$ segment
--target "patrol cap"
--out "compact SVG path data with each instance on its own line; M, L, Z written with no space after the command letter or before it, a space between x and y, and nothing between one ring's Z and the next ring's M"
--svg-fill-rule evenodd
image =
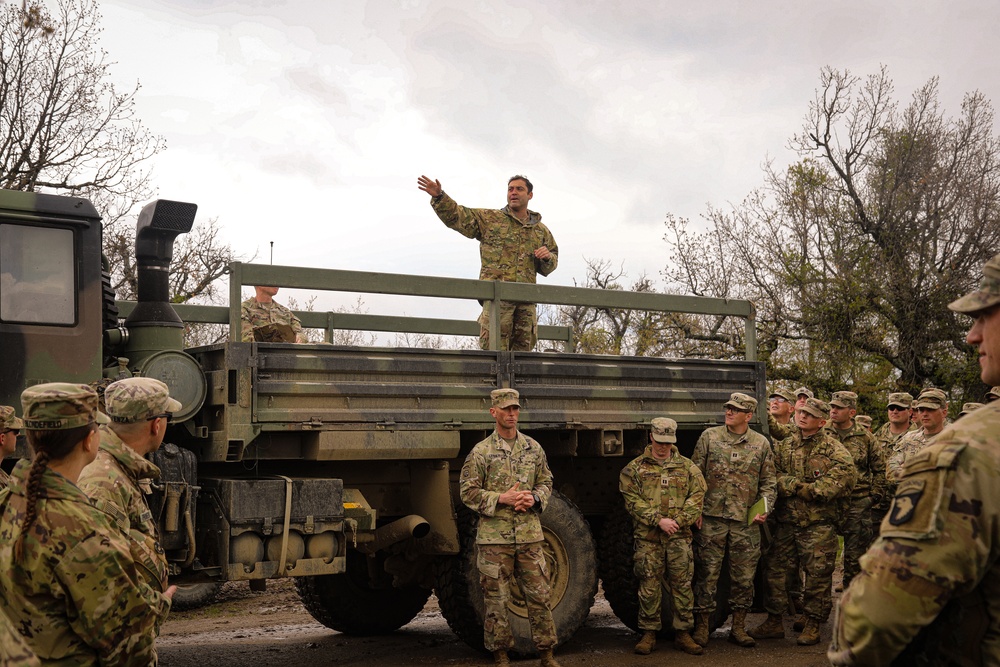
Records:
M843 408L857 408L858 395L854 392L850 391L838 391L833 393L832 397L829 403L832 406Z
M971 315L1000 303L1000 254L996 254L983 266L983 277L980 288L948 304L948 308L954 311Z
M987 401L995 400L1000 398L1000 386L993 386L986 395Z
M98 394L87 385L68 383L48 383L33 386L24 390L21 395L24 428L28 430L65 430L87 425L91 423L106 424L110 421L107 416L98 411Z
M732 394L729 400L724 405L724 407L728 407L732 406L738 410L753 412L757 406L757 400L754 398L746 394L737 392Z
M931 388L921 392L912 406L913 408L944 409L948 409L948 402L946 394L941 389Z
M799 396L804 395L808 398L813 398L814 394L811 390L804 386L802 386L795 390L796 399Z
M854 417L854 421L866 428L870 429L872 425L872 417L865 415L858 415Z
M492 408L505 408L515 404L520 408L519 399L519 392L513 389L499 389L491 391Z
M651 436L653 440L659 443L677 443L676 435L677 427L676 421L672 419L663 417L651 419Z
M768 398L780 397L791 403L796 402L797 398L796 394L786 388L777 388L769 394Z
M804 405L800 409L815 417L823 419L828 419L830 409L828 404L822 400L811 397L806 400Z
M909 409L911 406L914 400L912 395L906 392L895 392L888 395L888 407L896 406Z
M14 408L10 406L0 406L0 429L9 429L18 430L24 427L22 420L16 416Z
M958 416L962 417L971 412L980 408L984 407L984 403L974 402L968 402L963 404L962 409Z
M167 385L160 380L148 377L133 377L119 380L108 386L104 394L107 413L114 423L134 423L167 413L178 412L182 406L180 402L170 397Z

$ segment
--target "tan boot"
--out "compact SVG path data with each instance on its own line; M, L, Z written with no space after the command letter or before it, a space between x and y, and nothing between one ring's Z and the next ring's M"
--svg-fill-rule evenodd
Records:
M636 654L647 655L651 653L656 643L656 634L652 631L644 631L644 632L640 640L635 646L634 651Z
M701 655L704 649L695 642L687 631L678 631L675 636L674 645L675 649L679 650L692 655Z
M798 645L814 645L818 643L820 639L820 634L819 621L809 618L797 640Z
M755 647L755 640L745 631L746 615L746 610L734 610L733 615L733 620L731 629L728 640L732 643L736 644L742 647Z
M562 667L554 658L552 649L540 650L540 667Z
M498 650L493 652L496 667L510 667L510 663L508 657L507 652L503 650Z
M785 635L782 616L778 614L769 614L767 620L749 631L748 635L755 639L784 638Z
M793 623L793 630L800 632L804 629L807 621L807 618L804 613L800 613L797 617Z
M709 613L697 613L695 616L695 626L693 634L693 639L699 646L706 647L709 641Z

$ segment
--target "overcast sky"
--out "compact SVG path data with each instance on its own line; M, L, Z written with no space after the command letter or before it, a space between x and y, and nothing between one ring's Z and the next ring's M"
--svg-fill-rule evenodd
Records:
M585 258L603 258L624 266L630 277L656 276L671 259L662 238L666 213L696 219L711 205L739 202L762 180L761 165L770 158L783 165L792 159L786 141L799 130L825 65L867 76L886 64L901 103L932 76L940 76L940 99L949 115L957 114L963 94L979 88L995 103L1000 98L996 30L1000 20L1000 2L869 1L566 2L266 0L103 0L102 44L116 64L111 72L119 85L141 82L137 111L147 128L165 138L169 148L152 165L160 197L198 203L200 222L216 217L237 253L267 262L274 241L274 263L320 267L475 278L478 274L478 244L442 226L414 182L421 173L440 179L447 193L468 207L503 207L508 176L524 172L536 186L531 208L541 213L560 246L560 268L542 282L571 285L585 277ZM470 304L449 310L407 304L405 314L474 318L478 308ZM355 296L320 299L322 310L352 302ZM397 314L372 297L363 297L371 312Z

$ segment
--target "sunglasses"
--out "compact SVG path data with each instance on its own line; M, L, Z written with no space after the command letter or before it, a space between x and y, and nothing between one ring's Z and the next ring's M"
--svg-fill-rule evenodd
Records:
M161 418L165 418L169 422L172 418L172 413L167 412L156 415L147 418L147 421L152 421Z
M16 435L20 434L19 433L19 429L4 429L2 432L3 435L6 435L8 433L12 433Z
M889 411L904 411L910 409L904 407L892 405L887 407Z
M726 412L734 412L738 413L751 414L752 411L748 410L737 409L737 408L731 406L727 406L724 408Z

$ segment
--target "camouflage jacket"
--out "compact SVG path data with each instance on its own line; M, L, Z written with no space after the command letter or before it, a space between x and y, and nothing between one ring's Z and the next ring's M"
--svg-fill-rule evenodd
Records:
M0 667L39 667L41 663L27 644L22 636L15 629L4 613L0 612Z
M122 441L115 432L105 426L100 429L101 441L98 457L82 470L78 483L79 487L91 498L92 504L113 518L123 535L129 539L132 554L137 566L149 585L161 591L166 589L168 571L165 554L159 542L156 524L144 496L150 492L150 481L159 478L161 472L154 464L139 455Z
M897 440L892 450L887 456L886 467L886 479L891 484L896 484L902 472L902 468L908 458L921 449L935 438L935 435L927 436L921 427L906 434Z
M289 309L274 301L266 304L258 302L255 297L251 297L241 303L241 342L252 342L254 338L253 329L270 324L286 324L290 326L296 335L296 342L305 342L300 320Z
M885 463L874 435L858 423L853 421L851 429L842 431L834 427L827 427L827 432L834 438L841 442L851 455L857 472L857 478L851 494L853 498L871 497L877 501L882 499L886 493L886 486Z
M773 509L776 499L776 475L771 447L764 436L750 428L744 435L731 434L725 425L704 430L698 440L691 459L702 473L707 483L707 491L704 498L703 515L741 521L746 521L749 509L762 498L766 498L768 507Z
M701 515L706 486L702 473L691 460L682 456L675 446L671 446L671 457L659 462L652 454L651 446L647 445L644 453L627 464L620 473L619 487L624 499L626 508L633 519L635 539L657 541L663 534L658 525L661 518L671 518L682 528L670 537L690 537L691 526Z
M775 513L776 520L781 523L789 523L802 527L818 523L831 523L839 518L838 503L830 502L851 492L857 475L851 455L837 440L821 430L809 438L804 438L797 428L794 435L777 443L774 451L779 501ZM796 491L799 484L809 488L813 497L809 500L800 497Z
M794 434L796 430L794 419L787 424L780 424L770 413L767 415L769 430L773 441L776 442L784 439Z
M529 283L536 283L536 273L546 276L556 269L558 261L558 248L552 234L542 222L540 214L529 211L528 222L521 222L509 212L509 206L502 209L474 209L461 206L443 192L440 197L431 199L431 205L445 225L467 237L480 241L481 268L480 279ZM541 260L534 257L534 251L542 246L546 246L552 255L549 259Z
M96 665L146 665L155 663L154 638L169 609L169 601L163 594L150 588L139 574L130 555L129 547L109 517L92 506L86 495L64 477L47 468L40 481L37 519L25 537L23 561L15 561L13 551L26 508L26 480L31 461L21 460L13 471L11 485L0 494L0 610L6 614L41 660L49 664Z
M0 469L0 490L7 487L10 482L10 478L8 474L4 470Z
M552 492L553 479L542 447L534 440L518 432L516 441L512 448L495 430L490 436L476 445L468 456L462 468L460 482L460 496L464 504L480 515L477 536L477 544L520 544L538 542L543 539L539 515L546 507ZM516 485L522 490L532 490L540 500L540 504L525 512L515 511L512 506L498 504L499 496Z
M892 508L882 522L880 536L861 560L861 572L843 595L828 656L834 665L865 665L888 664L899 656L895 665L1000 665L1000 402L972 412L938 435L933 442L906 460Z

